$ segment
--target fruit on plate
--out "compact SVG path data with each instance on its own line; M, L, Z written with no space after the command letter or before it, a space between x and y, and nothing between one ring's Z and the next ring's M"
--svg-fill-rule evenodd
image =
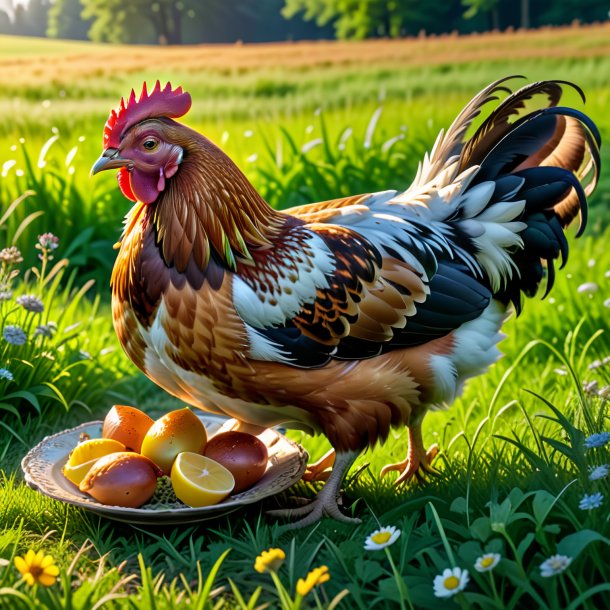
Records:
M138 508L147 502L154 494L158 478L162 473L155 463L149 459L137 453L124 451L109 454L97 460L80 484L80 490L87 493L102 504L125 507Z
M91 439L80 443L73 449L69 456L67 461L62 470L64 476L73 483L78 486L98 459L109 454L126 450L125 445L117 440L109 439Z
M268 460L268 451L264 443L257 437L244 432L234 431L227 432L218 434L210 439L206 445L204 455L214 460L222 465L232 473L235 480L235 485L233 493L238 493L250 487L260 480L266 471Z
M142 442L146 434L155 421L140 410L134 407L122 405L114 405L110 410L103 421L102 438L114 439L124 444L128 449L138 453L141 451Z
M206 429L200 419L188 408L183 408L168 413L155 421L144 437L141 449L141 453L157 464L167 476L171 473L172 465L177 455L182 452L203 453L207 439Z
M234 478L230 471L220 464L209 458L198 453L190 452L180 452L176 458L171 469L171 480L174 491L179 500L191 507L203 507L217 504L227 497L232 491L235 483Z

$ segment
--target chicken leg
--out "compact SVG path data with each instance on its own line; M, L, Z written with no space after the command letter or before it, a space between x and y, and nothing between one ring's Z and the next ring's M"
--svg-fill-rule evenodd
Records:
M421 420L409 425L409 443L408 454L404 461L384 466L381 471L381 476L384 477L388 472L396 470L401 472L394 484L398 486L412 478L415 475L420 481L424 480L426 474L437 474L437 471L430 465L439 452L439 448L437 444L432 445L427 451L424 446L422 434L422 424Z
M303 475L302 479L307 482L327 481L329 479L335 460L335 449L331 449L317 461L307 465L306 471Z
M281 509L268 511L269 515L288 518L303 517L298 520L285 526L288 529L299 529L314 524L324 516L328 516L344 523L357 524L362 520L344 515L340 510L337 501L341 484L347 471L360 453L353 451L339 452L335 454L334 466L327 482L315 498L305 506L293 509Z

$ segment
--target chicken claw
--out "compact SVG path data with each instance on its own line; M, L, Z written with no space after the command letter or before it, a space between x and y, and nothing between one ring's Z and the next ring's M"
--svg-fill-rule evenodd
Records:
M317 461L308 465L305 472L302 477L302 481L310 482L327 481L330 477L335 460L335 450L331 449Z
M439 448L437 444L432 445L427 451L424 446L421 429L421 423L409 426L409 450L406 459L401 462L387 465L382 468L381 475L383 478L387 473L395 470L401 473L394 483L396 487L408 481L414 476L421 482L425 480L426 475L435 475L439 472L431 466L434 459L439 452Z
M341 452L336 454L334 466L326 483L315 499L305 506L292 509L282 509L266 511L268 515L287 518L303 517L282 527L286 529L298 529L312 525L319 521L322 517L327 516L341 522L353 524L361 523L360 519L349 517L341 512L338 505L338 498L340 491L340 486L345 474L358 455L358 452Z

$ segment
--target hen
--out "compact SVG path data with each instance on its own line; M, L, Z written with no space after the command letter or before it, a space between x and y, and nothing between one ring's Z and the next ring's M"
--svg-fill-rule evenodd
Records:
M326 515L349 522L336 505L342 479L359 452L385 439L393 425L409 428L409 446L406 461L384 468L401 470L400 482L429 467L436 449L426 452L420 431L427 410L448 405L461 393L465 380L486 370L499 356L500 329L512 304L519 314L522 295L533 296L546 276L546 294L553 285L555 260L566 261L568 248L563 229L580 214L580 235L587 220L587 198L598 179L600 135L592 120L576 109L558 106L564 85L583 93L571 83L548 81L530 84L512 93L505 78L488 86L469 103L423 161L412 185L405 192L389 191L354 196L280 211L271 208L227 155L204 136L173 120L186 114L191 106L190 94L168 86L132 96L110 115L104 130L104 151L91 172L117 168L121 192L135 203L127 218L112 276L113 320L120 343L134 363L159 386L188 404L236 419L246 425L266 427L282 424L326 435L336 452L333 472L314 502L293 512L304 526ZM470 137L466 132L487 103L497 104ZM532 110L531 101L543 102Z

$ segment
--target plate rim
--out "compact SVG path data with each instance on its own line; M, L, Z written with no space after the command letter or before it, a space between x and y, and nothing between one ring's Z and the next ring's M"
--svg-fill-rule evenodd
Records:
M30 465L38 459L37 453L49 443L68 434L78 434L82 430L92 426L103 426L103 420L92 420L78 425L46 436L27 452L20 463L26 484L35 491L54 500L88 510L119 521L130 522L128 517L132 516L142 523L154 524L156 520L162 524L164 519L182 516L188 519L190 517L212 518L217 515L222 516L242 507L262 501L265 497L253 497L247 494L244 498L239 498L240 493L228 506L225 502L205 507L192 507L186 506L154 510L103 504L94 500L90 502L76 498L64 497L45 487L33 478L30 471ZM308 453L304 447L275 430L284 442L295 448L300 465L297 478L289 485L266 497L271 497L286 490L300 480L307 467ZM203 413L196 415L206 423L212 420L219 423L223 423L230 420L214 414ZM57 462L46 462L52 466Z

